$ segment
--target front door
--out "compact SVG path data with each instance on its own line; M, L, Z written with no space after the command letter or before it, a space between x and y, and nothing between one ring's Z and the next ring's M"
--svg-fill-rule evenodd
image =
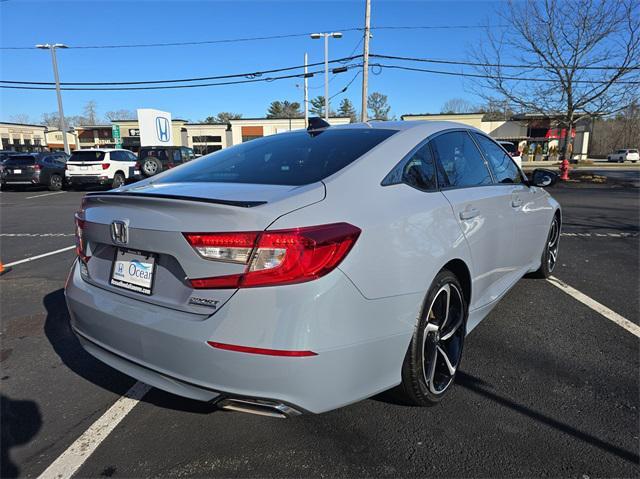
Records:
M472 277L473 291L470 309L475 309L486 305L498 299L514 281L514 260L512 250L514 239L514 216L511 206L511 192L495 184L488 165L467 131L452 131L437 136L430 142L438 163L438 181L440 189L450 203L470 248L473 265Z

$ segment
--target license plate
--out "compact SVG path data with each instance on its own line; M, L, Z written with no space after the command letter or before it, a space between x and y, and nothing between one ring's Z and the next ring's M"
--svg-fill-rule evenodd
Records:
M15 174L21 174L22 172L22 170L20 169L14 169L13 172Z
M88 167L86 166L80 166L80 170L88 170Z
M116 254L114 261L110 280L110 284L114 286L148 295L152 295L152 290L156 258L154 254L118 248Z

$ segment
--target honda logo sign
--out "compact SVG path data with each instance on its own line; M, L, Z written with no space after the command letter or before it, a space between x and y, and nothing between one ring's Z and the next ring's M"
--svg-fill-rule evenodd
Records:
M172 123L171 113L153 109L137 109L138 117L140 141L141 146L173 146Z

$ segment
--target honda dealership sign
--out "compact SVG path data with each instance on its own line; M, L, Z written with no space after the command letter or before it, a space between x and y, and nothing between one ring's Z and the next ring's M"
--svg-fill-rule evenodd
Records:
M141 146L173 146L172 127L171 113L152 109L138 109L137 111L140 134L140 142Z

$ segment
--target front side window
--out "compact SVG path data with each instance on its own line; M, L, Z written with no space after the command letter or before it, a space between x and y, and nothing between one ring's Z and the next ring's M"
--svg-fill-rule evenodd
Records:
M522 182L522 178L516 165L509 155L506 154L495 142L483 135L474 132L473 134L477 141L484 155L491 167L497 182L510 184Z
M293 185L302 185L317 182L342 169L394 134L396 130L354 128L352 129L330 129L314 134L302 131L264 137L210 154L190 162L161 178L155 183L184 182L212 182Z
M438 165L438 180L440 188L455 187L468 187L488 185L493 183L491 175L477 147L467 132L463 131L456 131L439 135L430 142L432 146Z

